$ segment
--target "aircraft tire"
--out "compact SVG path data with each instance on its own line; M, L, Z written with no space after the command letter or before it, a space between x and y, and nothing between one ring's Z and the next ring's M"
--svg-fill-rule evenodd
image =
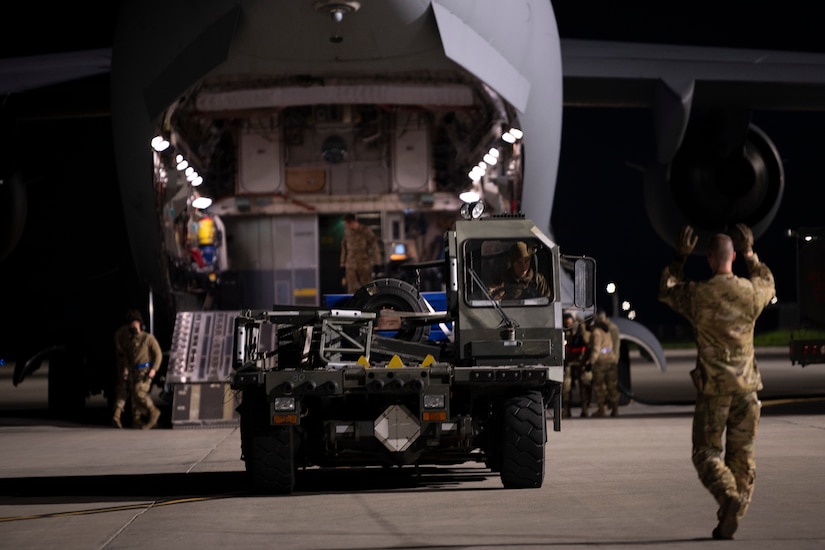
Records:
M538 488L542 486L545 468L546 418L543 400L540 391L530 391L523 395L506 399L504 410L503 443L500 476L504 487L509 489Z

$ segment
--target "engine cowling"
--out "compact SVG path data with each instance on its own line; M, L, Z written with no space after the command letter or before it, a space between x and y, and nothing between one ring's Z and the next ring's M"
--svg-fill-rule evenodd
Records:
M770 226L780 206L784 188L784 171L777 149L767 135L755 125L748 123L744 132L736 132L716 124L705 122L689 128L682 145L669 165L656 164L647 168L645 176L645 204L648 216L657 234L669 245L673 245L685 224L693 226L699 239L695 253L704 253L705 244L712 234L726 232L737 223L743 222L750 226L757 238Z

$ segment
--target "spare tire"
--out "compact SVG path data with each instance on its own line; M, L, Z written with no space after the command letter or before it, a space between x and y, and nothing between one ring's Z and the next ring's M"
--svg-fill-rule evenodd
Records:
M346 303L345 307L351 309L358 309L373 312L379 315L382 310L390 310L402 312L430 312L426 300L414 286L400 279L382 278L373 281L359 288ZM392 338L414 342L424 341L429 335L430 325L421 325L402 323L392 331ZM380 316L376 324L377 330L381 330Z

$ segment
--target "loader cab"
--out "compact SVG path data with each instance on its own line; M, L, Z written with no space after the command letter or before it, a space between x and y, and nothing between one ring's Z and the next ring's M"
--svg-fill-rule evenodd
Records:
M496 302L502 308L523 307L545 307L552 303L554 276L552 266L552 256L548 248L537 239L513 239L483 238L464 241L462 255L465 259L465 270L464 301L471 307L494 307Z
M459 365L511 365L555 362L553 355L560 352L552 340L556 338L555 329L561 322L560 286L559 271L560 258L558 246L539 230L533 222L519 215L457 220L454 231L449 232L447 237L450 280L447 290L448 307L454 320L454 348ZM518 272L513 271L517 263L521 264Z

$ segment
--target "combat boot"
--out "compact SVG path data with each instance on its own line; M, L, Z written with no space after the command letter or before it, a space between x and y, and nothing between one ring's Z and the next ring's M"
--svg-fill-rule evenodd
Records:
M589 404L588 402L583 402L582 404L581 417L587 417L589 416L588 412Z
M569 406L564 406L562 410L562 418L570 418L571 414L571 411Z
M613 404L612 407L611 417L618 417L619 415L619 408L618 404Z
M600 404L597 409L592 416L597 417L604 417L606 414L606 410L604 405Z
M148 430L154 428L157 424L161 413L159 409L153 406L150 410L150 414L148 422L141 427L142 430Z
M123 428L121 421L121 415L123 410L119 408L115 408L113 414L111 422L114 427L119 429Z
M723 499L717 514L719 521L718 525L712 532L712 537L718 540L729 539L733 539L738 526L738 514L742 507L742 502L738 495L726 495Z

